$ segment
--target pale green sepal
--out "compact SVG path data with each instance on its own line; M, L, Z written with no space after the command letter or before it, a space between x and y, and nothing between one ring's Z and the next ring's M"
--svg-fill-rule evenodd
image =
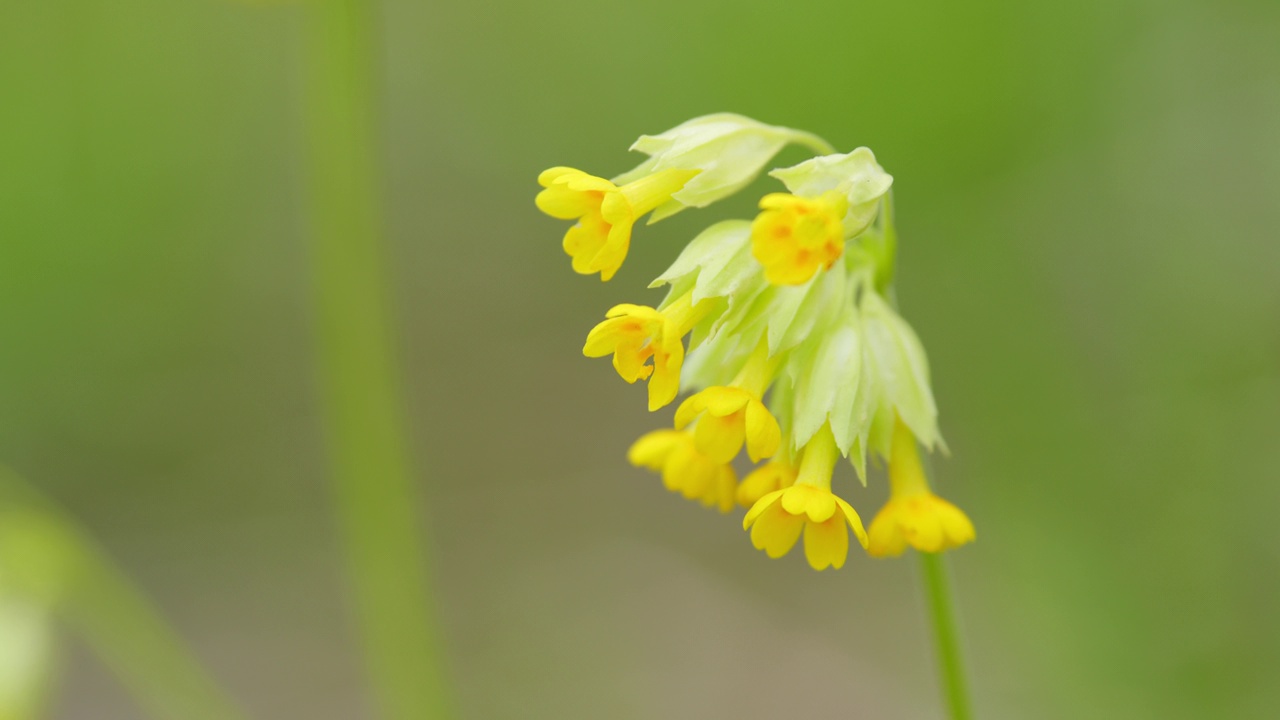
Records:
M672 196L671 201L659 207L650 219L651 223L672 215L687 207L703 207L737 192L754 180L767 163L787 144L796 143L808 146L819 152L830 152L830 145L812 134L784 127L767 125L741 115L720 113L695 118L657 135L640 137L630 148L651 156L635 168L614 178L615 183L624 184L649 174L669 168L698 169L700 173Z
M848 458L855 470L858 478L864 489L867 485L866 466L866 449L865 438L861 437L855 437L849 453Z
M842 452L847 452L852 443L852 434L848 419L847 409L852 403L860 380L860 345L857 331L852 325L846 323L827 332L808 361L807 367L796 363L793 373L796 378L795 409L794 424L792 429L793 441L796 446L804 446L829 418L833 421L832 428ZM838 430L835 421L836 417L842 417Z
M825 272L819 274L799 307L795 312L776 350L780 352L795 346L814 334L819 334L847 308L848 276L842 272Z
M848 455L859 434L859 419L856 414L859 391L861 387L863 350L859 330L849 321L835 329L827 342L849 346L846 353L835 358L839 380L828 414L833 435L842 454ZM831 352L844 352L844 347L835 347Z
M927 359L919 339L910 327L878 294L868 291L863 299L862 310L864 334L878 371L878 377L887 397L897 414L926 448L931 449L940 441L937 426L937 409L930 386ZM877 430L876 423L883 423L879 407L872 431ZM888 425L892 425L892 413L889 413Z
M780 373L775 379L770 391L768 406L770 411L778 422L783 433L783 441L780 446L779 453L774 459L785 460L794 466L795 462L797 449L790 440L794 405L794 384L790 376L785 373Z
M655 309L662 311L691 291L694 286L696 280L696 276L687 276L670 285L667 293L662 301Z
M729 385L747 360L759 341L759 335L753 336L717 332L686 355L681 374L682 388L687 389Z
M816 197L834 189L847 196L849 207L844 219L845 237L854 237L869 227L876 217L881 199L892 185L893 179L876 161L873 152L864 146L849 153L816 157L791 167L773 170L769 174L783 182L792 194L807 197Z
M767 282L764 278L763 268L754 258L749 243L745 243L714 273L707 270L700 272L694 289L693 301L697 302L705 297L735 297L740 289L754 284L758 285L762 282Z
M743 220L726 220L712 225L701 232L687 245L670 267L649 284L650 288L658 287L678 280L696 272L700 274L714 274L724 267L741 248L750 246L751 221Z

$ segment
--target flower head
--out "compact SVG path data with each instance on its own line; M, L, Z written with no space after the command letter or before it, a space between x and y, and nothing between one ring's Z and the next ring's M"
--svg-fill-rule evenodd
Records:
M922 552L934 553L961 546L975 539L975 530L969 518L957 507L934 494L930 489L921 467L914 436L905 424L900 421L895 424L889 468L891 488L891 498L871 522L867 553L876 557L896 556L902 554L908 545Z
M775 285L798 285L806 282L820 269L828 269L842 256L845 238L842 222L847 206L846 198L837 191L829 191L814 199L785 193L773 193L765 196L760 203L761 212L752 224L752 253L764 268L766 278Z
M627 255L633 224L648 212L650 224L689 207L703 207L746 187L782 148L792 142L824 154L768 174L785 184L787 192L765 195L755 219L721 219L697 234L649 288L667 286L667 298L657 306L618 304L589 332L582 352L591 358L611 355L615 371L630 384L646 379L650 411L671 403L683 389L691 394L676 409L673 429L650 432L634 442L627 455L632 463L660 473L666 488L728 513L735 501L749 509L743 522L755 546L774 558L786 554L803 536L806 559L814 568L841 567L847 560L850 530L872 556L899 554L909 546L932 553L973 541L974 528L962 511L932 493L921 469L917 446L944 449L924 346L891 301L898 243L890 192L893 181L866 147L838 155L818 137L727 113L695 118L661 134L642 137L631 147L650 156L632 170L608 180L565 167L543 172L537 206L554 217L575 221L563 240L577 272L612 277ZM853 507L831 490L835 465L847 457L865 487L867 456L888 462L892 495L867 532ZM738 484L730 463L744 449L752 461L767 459Z
M665 202L700 171L672 168L642 175L622 186L572 168L554 167L540 174L537 182L545 188L535 198L538 208L548 215L560 219L577 221L566 233L563 240L564 251L573 258L573 270L581 274L600 273L602 281L610 280L621 266L629 249L632 227L637 219Z
M620 376L630 384L642 379L649 379L649 407L651 411L669 404L678 392L681 366L684 358L683 336L689 332L706 308L693 305L690 297L685 296L661 311L645 306L626 304L617 305L606 313L606 320L596 325L588 334L583 351L587 357L601 357L612 354L614 366Z
M660 473L666 489L682 494L685 498L701 502L705 506L715 506L725 514L733 508L735 499L736 475L730 465L717 462L699 452L691 433L674 430L657 430L646 434L637 440L628 451L628 459L634 465Z
M750 530L753 545L775 559L788 553L803 533L806 559L815 570L822 570L828 567L841 568L847 557L848 545L847 524L864 548L867 544L867 536L859 516L848 503L831 492L831 474L839 454L830 430L823 430L805 448L798 477L794 485L766 494L753 505L744 518L743 528Z

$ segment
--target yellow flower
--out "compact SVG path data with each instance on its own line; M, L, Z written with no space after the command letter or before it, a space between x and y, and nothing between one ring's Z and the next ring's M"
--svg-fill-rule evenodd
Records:
M806 559L816 571L828 567L841 568L847 558L848 544L847 524L864 548L867 543L867 536L859 516L847 502L833 494L830 489L831 474L839 453L829 427L825 426L805 447L797 480L793 486L768 493L755 503L744 518L744 529L750 529L752 544L773 558L778 558L789 552L803 533Z
M778 459L759 466L747 475L738 487L736 495L738 504L744 507L751 508L759 499L772 492L790 487L796 482L796 469L789 464Z
M776 454L782 437L778 423L757 395L741 388L717 386L706 389L687 398L676 411L675 428L682 429L698 418L694 433L699 450L717 462L731 462L745 444L752 463Z
M645 306L621 304L609 310L604 321L596 325L588 335L582 352L588 357L601 357L612 354L614 366L620 376L630 384L642 379L649 380L649 409L653 411L670 403L678 394L680 374L684 356L683 338L706 312L706 302L694 307L690 295L685 295L661 311Z
M765 196L759 204L762 211L752 223L752 253L764 268L766 278L775 285L797 285L805 283L821 268L830 268L843 254L845 238L842 220L847 210L847 198L837 191L829 191L816 198L807 198L785 193L773 193Z
M889 463L891 498L871 522L867 554L877 557L897 556L903 553L908 545L922 552L935 553L960 546L976 539L973 523L959 508L934 494L929 487L921 466L915 439L908 427L899 420L895 424Z
M553 167L541 173L537 181L545 188L535 198L536 206L545 213L558 219L578 221L565 233L562 247L573 259L573 270L581 274L600 273L602 281L609 281L621 266L628 252L632 227L638 218L666 202L692 178L698 174L700 170L666 169L643 176L620 187L609 181L569 167Z
M731 466L716 462L699 452L691 433L677 430L658 430L646 434L637 440L628 451L628 460L634 465L660 473L665 487L672 492L678 492L688 499L700 501L704 506L717 506L723 514L733 509L737 479Z

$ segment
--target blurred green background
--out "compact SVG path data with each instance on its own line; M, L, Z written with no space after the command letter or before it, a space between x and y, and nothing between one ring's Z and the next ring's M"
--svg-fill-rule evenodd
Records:
M727 110L820 133L844 150L867 144L896 179L902 308L929 348L951 458L935 460L940 492L970 512L980 539L952 556L981 718L1273 718L1280 709L1280 547L1274 519L1280 496L1280 2L1239 0L745 3L724 1L421 3L396 0L378 3L384 198L410 432L460 718L611 718L940 717L913 562L853 558L842 572L812 573L798 553L774 562L752 549L738 522L679 499L623 459L629 442L670 415L646 416L642 391L580 354L583 335L614 302L656 302L643 287L703 225L749 215L767 179L734 200L639 231L630 261L611 284L573 275L558 243L564 227L532 206L539 170L562 163L610 177L632 166L629 142L700 114ZM255 718L372 718L331 511L317 394L308 266L303 28L306 5L186 0L44 1L0 5L0 458L65 505L155 600L216 676ZM91 720L140 717L136 704L72 636L66 636L51 716ZM888 494L881 477L862 490L846 472L844 494L868 518Z

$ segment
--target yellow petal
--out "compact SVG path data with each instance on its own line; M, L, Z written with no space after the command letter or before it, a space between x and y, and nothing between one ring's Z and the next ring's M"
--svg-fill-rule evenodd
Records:
M782 497L782 506L790 513L794 515L806 515L811 522L824 522L835 513L836 505L834 495L828 491L806 485L797 485L787 489Z
M688 425L700 414L705 410L705 402L703 398L703 394L700 392L689 397L680 404L675 414L674 420L674 424L677 429L682 429Z
M677 445L683 441L688 442L684 434L674 430L663 429L649 432L637 439L628 450L627 457L629 462L638 467L644 467L654 471L660 470Z
M776 490L765 495L755 502L745 515L743 521L743 530L749 529L752 524L768 507L777 502L783 493L783 490Z
M805 556L812 568L820 571L829 566L839 569L843 566L847 557L848 545L848 535L843 517L832 516L826 522L818 523L810 522L805 524L804 539Z
M649 381L649 410L654 411L670 403L678 394L681 365L683 361L683 345L677 340L673 348L664 342L664 347L669 348L669 352L655 352L654 359L654 371Z
M750 507L760 498L767 494L788 486L787 479L789 469L780 463L772 462L758 467L751 472L737 489L737 502L745 507Z
M972 523L965 513L952 504L939 498L938 501L941 505L939 512L940 519L946 541L947 547L956 547L971 542L975 539L975 531Z
M540 191L535 197L535 205L544 213L552 217L563 220L572 220L597 211L600 206L600 198L587 193L575 192L561 186L556 186Z
M754 463L764 458L772 457L777 451L781 441L781 433L780 428L776 420L761 401L753 399L746 405L745 420L746 443L749 457Z
M925 552L937 552L943 549L944 538L941 523L937 516L928 511L928 507L922 500L917 498L908 503L908 512L904 512L899 522L908 543L918 550Z
M649 377L653 368L644 364L652 354L646 347L642 346L642 341L628 338L619 343L614 350L613 365L620 377L629 383L633 383L640 379Z
M713 386L701 392L704 404L708 413L715 416L726 416L737 412L745 407L752 399L750 394L740 388L719 386Z
M616 191L617 187L611 182L603 178L593 176L580 171L570 174L566 174L557 178L554 183L563 185L571 190L579 192L611 193Z
M601 214L604 220L612 224L624 223L629 226L633 224L636 216L631 205L622 193L609 193L603 198L600 208Z
M744 442L744 433L742 417L736 415L721 418L706 413L694 428L695 438L699 451L716 463L730 463L741 449Z
M873 557L893 557L901 555L906 549L906 539L897 524L896 520L886 506L873 520L868 535L868 540L865 545L868 554Z
M786 554L799 539L805 524L803 518L788 514L778 503L768 507L755 522L751 529L751 539L754 546L765 551L770 558L779 558Z
M573 168L562 166L556 166L543 171L539 175L537 180L540 185L544 187L551 187L555 181L567 175L573 174L582 172Z
M662 315L656 310L648 306L626 303L622 303L614 306L606 312L606 318L612 318L626 315L634 316L638 319L651 320L660 320Z
M868 545L868 536L859 515L850 504L838 496L833 495L834 499L844 518L858 539L861 546L865 549Z

